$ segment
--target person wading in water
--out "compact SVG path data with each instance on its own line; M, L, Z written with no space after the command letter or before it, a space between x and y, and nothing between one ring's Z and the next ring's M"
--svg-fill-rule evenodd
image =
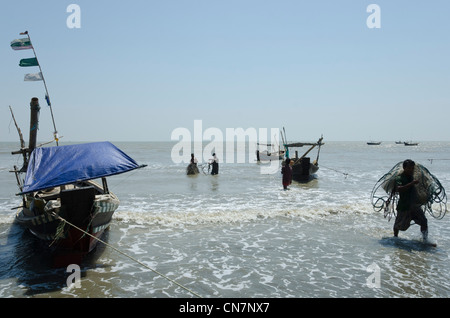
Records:
M282 168L281 172L283 176L282 181L283 187L286 191L287 189L287 188L292 182L292 168L290 165L290 161L291 161L288 157L285 162L285 164Z
M428 226L424 211L418 203L417 192L415 185L419 183L419 181L414 179L414 174L415 162L409 159L408 159L403 162L403 172L397 176L395 182L396 182L395 191L399 193L399 200L397 206L397 214L394 225L394 236L397 237L399 231L406 231L410 226L412 221L419 225L423 236L424 241L426 241L428 237Z

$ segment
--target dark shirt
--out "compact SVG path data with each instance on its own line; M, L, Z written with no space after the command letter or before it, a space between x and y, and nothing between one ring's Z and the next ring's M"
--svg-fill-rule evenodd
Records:
M399 196L400 196L397 206L397 210L407 210L411 208L411 205L417 203L417 194L415 186L413 186L401 192L399 192ZM413 177L402 174L400 174L400 175L396 177L396 186L404 186L413 181Z
M283 176L283 178L282 180L284 184L289 184L292 180L292 169L290 165L289 164L284 166L283 165L281 172Z

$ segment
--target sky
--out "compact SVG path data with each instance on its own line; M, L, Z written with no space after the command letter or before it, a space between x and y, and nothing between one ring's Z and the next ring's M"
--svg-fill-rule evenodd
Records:
M169 141L176 128L185 128L194 135L194 120L201 120L203 130L214 127L225 134L226 128L285 128L289 141L316 141L322 134L325 141L392 141L396 140L433 141L450 141L450 1L356 0L144 0L115 1L91 0L54 0L32 1L15 0L2 3L0 17L0 141L18 141L18 135L10 114L9 105L24 135L29 136L29 104L32 97L38 97L41 105L39 135L41 141L52 141L53 129L49 107L45 103L43 82L24 82L24 74L39 72L37 67L18 67L20 59L33 57L32 50L12 51L10 41L23 37L18 33L28 30L47 83L57 130L63 141ZM375 18L367 9L370 4L378 4L379 16ZM79 15L68 9L71 4L79 5ZM367 20L380 23L378 28L370 28Z

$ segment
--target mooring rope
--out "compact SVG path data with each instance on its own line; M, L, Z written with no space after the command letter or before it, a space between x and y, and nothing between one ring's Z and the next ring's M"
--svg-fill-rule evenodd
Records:
M68 224L76 229L93 238L109 247L113 249L117 252L125 256L141 265L155 273L180 287L197 297L202 298L201 296L188 288L184 286L172 279L152 268L133 257L123 252L111 245L104 241L85 231L73 224L66 220L60 216L53 212L52 215L64 222Z
M355 177L359 177L357 176L355 176L350 174L346 172L339 171L335 169L321 165L319 166L333 171L334 171L338 173L340 173L344 175L345 179L349 176Z

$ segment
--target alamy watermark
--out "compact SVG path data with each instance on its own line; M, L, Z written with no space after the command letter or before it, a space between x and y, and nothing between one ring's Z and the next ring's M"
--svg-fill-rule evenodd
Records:
M366 271L372 273L366 280L366 285L370 288L380 288L381 286L381 270L379 266L374 262L366 268Z
M77 4L71 4L66 7L66 12L71 14L66 18L66 24L68 28L72 29L76 28L77 29L81 28L81 7ZM376 28L377 29L381 28L381 7L377 4L371 4L366 7L366 12L371 13L366 20L366 24L368 28L372 29Z
M244 130L243 128L226 128L224 133L221 129L214 127L210 127L204 130L202 120L194 120L193 132L184 127L179 127L173 130L171 136L171 141L178 141L173 147L171 151L171 158L174 163L189 163L192 152L199 161L199 162L208 161L212 156L215 153L220 162L229 163L251 163L256 161L256 149L262 151L267 150L267 144L280 145L280 133L279 128L255 128L251 127ZM280 163L279 160L271 160L268 165L261 165L260 170L262 174L272 174L278 172ZM259 149L257 143L261 144Z
M371 4L367 7L366 12L371 13L368 17L366 21L366 23L367 27L371 29L376 28L378 29L381 28L381 9L379 5L375 4Z
M71 273L66 280L67 287L72 288L72 287L79 288L81 287L81 273L79 265L75 264L71 264L67 267L66 271L67 273Z
M67 17L66 22L66 24L68 28L72 29L77 28L77 29L81 28L81 9L79 5L75 4L71 4L67 6L66 11L68 13L72 13Z

